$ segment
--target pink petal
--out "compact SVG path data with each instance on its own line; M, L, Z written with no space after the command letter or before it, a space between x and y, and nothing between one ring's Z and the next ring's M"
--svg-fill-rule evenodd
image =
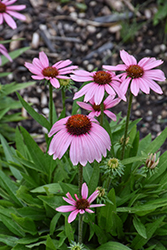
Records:
M26 8L26 5L15 5L11 6L7 6L7 10L22 10Z
M39 53L39 59L43 67L46 68L49 66L49 61L47 56L43 51Z
M89 213L93 213L95 212L90 209L86 208L85 211Z
M150 92L150 89L148 84L146 83L142 77L139 79L139 87L141 90L142 91L147 94L151 93Z
M152 80L151 79L147 80L149 79L145 79L146 82L153 91L159 94L163 94L163 92L160 86Z
M92 81L92 77L88 76L80 76L74 75L70 75L71 79L74 81L79 82L83 82Z
M87 77L92 77L91 80L93 77L94 72L93 74L93 72L91 73L87 71L83 70L76 70L75 73L76 76Z
M115 66L103 65L103 68L110 71L125 71L127 67L127 66L123 64L120 64Z
M63 60L65 61L60 61L53 65L57 68L58 69L59 69L67 66L71 64L72 62L69 60Z
M13 29L17 28L16 22L14 21L12 17L9 17L11 16L6 13L4 13L3 16L7 24Z
M144 70L149 70L158 66L162 64L164 62L161 60L157 60L154 58L150 58L146 57L142 59L141 59L138 64L140 66L144 68Z
M76 205L75 199L74 201L73 201L65 197L62 198L68 203L74 206Z
M82 108L90 111L93 111L93 109L91 105L86 103L77 101L76 103Z
M57 208L56 207L56 211L61 212L70 212L75 210L76 208L76 207L68 205L63 205L65 206L61 206Z
M136 58L135 60L134 56L128 54L125 50L121 50L120 52L120 56L123 62L128 66L132 65L136 65L137 63Z
M0 12L0 26L3 22L3 16Z
M68 223L70 223L75 220L76 217L79 212L78 210L73 210L75 211L71 212L68 218Z
M139 88L138 79L136 78L137 79L132 79L130 87L131 91L133 94L133 95L137 96L139 92Z
M91 196L90 194L90 197L87 199L90 204L96 199L99 193L99 191L97 190L93 192Z
M83 199L87 199L88 195L88 188L86 184L87 183L83 183L82 185L81 194Z
M93 204L89 206L90 208L94 207L98 207L105 206L105 204Z
M57 121L52 127L48 135L50 137L58 131L66 127L65 126L65 125L70 116L63 118Z
M102 102L104 95L104 86L102 85L98 85L96 88L96 90L94 94L94 101L96 105L100 105L101 101Z
M6 4L4 5L8 5L7 6L12 4L16 2L18 0L13 0L7 1L9 0L5 0L1 2Z
M125 79L121 84L120 88L123 93L126 94L126 93L128 89L129 84L131 80L131 78L129 77Z
M114 121L118 120L117 119L116 115L110 111L108 110L104 110L104 112L108 117Z
M162 71L158 69L154 69L154 70L145 71L144 74L145 79L147 77L148 78L152 78L154 80L161 81L165 81L165 79L166 79L164 74L163 71Z
M55 78L51 78L50 80L50 84L51 83L53 87L58 88L60 87L60 85L59 81Z
M44 79L44 76L38 76L32 75L32 78L36 80L40 80Z
M5 12L12 16L16 18L24 21L25 19L26 21L26 17L22 14L16 12L14 11L8 10Z

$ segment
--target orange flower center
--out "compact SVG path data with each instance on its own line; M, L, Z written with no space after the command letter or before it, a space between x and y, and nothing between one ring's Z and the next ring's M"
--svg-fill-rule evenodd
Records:
M89 203L86 199L80 198L82 199L77 200L76 203L76 207L78 210L83 209L84 210L89 207L90 204Z
M0 13L2 13L6 12L6 5L2 3L0 3Z
M96 111L100 111L101 109L100 110L100 105L93 104L92 106L95 112Z
M50 67L44 68L42 72L44 76L50 77L54 78L59 74L57 69L54 67L48 66Z
M68 132L73 135L80 135L88 133L90 131L91 127L92 126L89 118L85 115L79 114L77 114L72 116L67 120L66 125L66 127Z
M139 78L143 76L144 72L143 68L138 65L130 65L126 70L128 76L132 78Z
M110 83L112 79L111 74L105 71L98 71L94 74L93 79L94 77L94 82L100 85L110 84L108 83Z

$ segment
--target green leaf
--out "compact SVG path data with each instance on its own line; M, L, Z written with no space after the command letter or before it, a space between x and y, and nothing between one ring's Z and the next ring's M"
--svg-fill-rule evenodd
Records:
M132 249L118 242L111 241L109 242L108 242L102 245L95 250L130 250Z
M6 191L9 195L12 200L18 205L22 207L22 204L20 200L16 197L16 193L18 189L18 188L12 180L6 176L2 170L0 170L0 185L2 185L2 186Z
M16 245L16 241L18 241L18 238L16 237L11 236L2 234L0 234L0 242L1 242L9 246L14 247Z
M26 232L27 233L31 233L29 234L34 235L38 232L37 231L35 224L33 220L27 217L23 218L24 217L20 217L12 213L11 214L11 215L13 219L22 229L22 231Z
M146 154L153 153L154 153L158 150L159 150L162 145L165 141L167 137L167 126L161 133L158 137L155 138L153 142L150 143L152 144L148 144L148 146L145 151Z
M100 171L99 166L98 164L94 164L93 169L92 176L91 174L90 180L88 184L89 190L89 194L92 194L94 192L98 185Z
M83 167L83 177L85 182L88 183L90 182L90 179L92 175L93 170L92 166L88 163L87 163L86 167Z
M1 96L2 97L10 94L13 93L18 90L24 89L35 84L35 81L31 81L29 82L21 83L17 83L13 82L9 84L5 84L7 85L3 86L3 90Z
M0 219L7 228L15 235L20 237L24 237L25 235L25 233L20 229L22 228L18 226L12 219L7 216L4 215L0 213Z
M147 239L144 239L141 235L137 235L132 242L131 247L133 248L131 249L137 250L142 248L149 240L153 235L155 231L159 228L164 219L165 219L166 215L163 216L155 220L157 221L150 223L149 222L146 226L146 229Z
M147 239L146 229L144 225L143 225L140 220L136 215L133 220L133 224L135 228L139 235L140 235L144 238Z
M61 213L57 213L53 218L51 221L50 226L50 234L53 235L54 234L57 223L61 215Z
M28 149L33 161L36 166L36 170L41 171L47 175L49 175L52 170L51 167L51 162L54 161L51 156L50 156L42 151L38 145L26 130L22 127L21 128L21 132L23 136L25 143Z
M65 214L65 233L67 237L69 242L74 241L74 235L72 227L70 223L68 223L67 217Z
M47 192L49 192L51 194L55 194L59 193L58 194L63 192L63 191L59 183L52 183L50 184L45 185L41 186L40 186L30 191L33 193L46 193L46 189L47 187Z
M20 93L16 93L20 101L23 106L32 117L33 118L43 127L47 128L46 129L50 130L51 127L49 121L42 115L38 114L38 112L37 112L25 101L24 100L19 94Z
M25 48L18 49L9 53L10 57L13 59L17 58L19 56L29 49L31 47L23 47ZM2 61L1 66L5 65L9 60L4 56L1 56Z
M57 250L57 248L55 246L54 241L49 237L51 236L47 235L46 246L46 250Z
M22 187L21 185L17 191L17 197L19 198L25 203L32 207L36 207L40 208L42 207L42 203L41 202L38 198L34 198L29 192L28 188L22 185Z
M8 162L12 161L14 162L16 161L18 163L15 159L14 157L14 153L11 149L13 148L9 147L9 146L4 137L0 134L0 138L4 151L6 158ZM22 177L19 171L16 169L10 166L9 166L12 173L16 179L21 180L22 178Z
M105 206L104 206L99 209L98 218L98 222L101 227L101 228L105 229L106 232L111 232L115 226L113 224L113 213L111 212L116 212L116 206L115 193L114 189L111 189L109 193L108 192L108 197L110 201L112 201L113 204L112 204L108 202L106 202Z

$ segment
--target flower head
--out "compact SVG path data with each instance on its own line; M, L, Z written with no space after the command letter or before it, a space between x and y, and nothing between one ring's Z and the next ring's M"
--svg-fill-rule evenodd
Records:
M120 176L120 177L124 174L124 170L125 166L121 163L121 161L116 158L112 158L105 160L105 164L106 165L99 167L103 170L101 171L105 173L103 174L108 176L109 175L112 179L116 177L116 176Z
M1 44L0 45L0 53L2 53L7 59L8 57L8 60L12 62L12 59L9 55L6 48ZM1 57L0 60L0 66L2 62L1 61Z
M116 98L115 100L113 96L108 96L104 101L102 104L103 106L103 112L111 119L115 121L117 119L115 114L108 110L108 109L117 105L121 100L120 98ZM88 116L91 117L97 116L96 117L100 116L101 112L101 104L97 105L95 104L94 99L95 98L93 98L89 100L90 104L83 102L79 102L78 100L77 104L81 107L87 110L91 111Z
M32 75L32 78L35 79L40 80L44 79L49 80L53 87L58 88L60 87L60 83L59 83L58 79L68 79L70 78L64 75L67 74L74 72L72 71L78 67L76 66L69 66L72 62L69 60L60 61L56 63L52 66L49 66L49 62L48 58L44 52L40 52L39 55L39 60L38 58L34 58L32 64L27 62L26 61L25 65L34 75Z
M81 243L82 244L78 243L77 243L73 241L69 244L71 245L68 247L70 250L87 250L83 247L85 246Z
M98 71L90 72L83 70L76 70L73 75L71 75L72 80L79 82L84 82L89 81L91 82L87 84L80 90L74 95L74 99L76 99L84 95L85 95L84 100L86 102L87 102L93 98L96 105L98 105L102 102L104 95L105 91L110 95L114 97L115 97L116 93L117 93L120 98L124 100L126 100L126 99L123 93L120 89L120 83L118 78L113 72L105 71Z
M105 206L104 204L91 204L97 197L99 193L99 191L97 190L91 194L89 198L88 199L88 188L85 182L84 184L83 182L81 192L82 198L79 199L76 193L75 196L76 200L73 199L69 192L66 194L67 198L65 197L62 198L71 205L66 205L56 208L56 211L63 212L71 212L68 218L68 223L70 223L75 220L76 217L78 213L83 214L86 212L91 213L95 213L89 208Z
M81 114L76 114L62 119L56 122L52 127L48 135L50 137L54 135L49 147L49 152L48 150L49 155L53 155L53 159L61 158L67 150L70 145L70 158L73 164L76 165L80 162L84 167L88 161L91 163L95 160L98 162L100 162L102 158L102 154L105 158L108 150L106 149L110 150L111 143L109 135L103 127L101 127L95 119Z
M2 24L4 20L5 20L8 25L13 29L17 28L16 22L14 20L11 16L12 16L21 20L26 20L26 17L22 14L15 12L18 10L22 10L26 8L26 5L11 5L17 1L18 0L3 0L1 1L0 2L0 25Z
M137 63L136 59L131 55L129 55L126 51L122 50L120 52L120 56L124 64L120 64L116 66L109 66L107 65L103 66L104 69L114 71L125 71L124 73L120 74L122 81L121 85L121 89L125 94L127 90L130 83L130 89L133 95L137 96L140 90L147 94L149 94L151 89L157 93L162 94L162 90L160 87L154 80L159 81L163 81L165 80L165 76L163 72L161 70L157 69L152 69L162 64L164 62L161 60L157 60L154 58L150 58L146 57L142 59Z
M147 168L149 169L153 169L157 166L159 162L159 158L156 160L157 157L155 152L154 154L152 153L150 154L149 154L148 158L147 158L145 163Z

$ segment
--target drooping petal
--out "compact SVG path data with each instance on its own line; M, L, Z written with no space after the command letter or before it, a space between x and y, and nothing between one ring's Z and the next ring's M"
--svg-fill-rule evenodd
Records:
M50 80L50 84L51 83L53 87L58 88L60 87L60 85L59 81L55 78L51 78Z
M17 27L16 23L12 17L6 13L3 13L3 16L6 22L12 29L16 29Z
M79 212L79 210L73 210L75 211L71 212L68 218L68 223L70 223L75 220L76 217Z
M131 91L133 94L133 95L137 96L139 92L139 88L138 79L136 78L137 79L132 79L130 87Z

